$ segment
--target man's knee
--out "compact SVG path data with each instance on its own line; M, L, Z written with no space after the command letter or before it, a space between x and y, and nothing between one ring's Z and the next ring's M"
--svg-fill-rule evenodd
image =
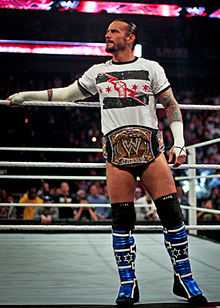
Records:
M169 229L173 229L183 224L183 217L179 202L177 198L176 193L171 193L173 194L166 195L155 200L154 201L157 208L157 211L160 218L161 222L164 227Z
M118 203L114 203L111 205L112 209L112 222L113 228L122 228L128 230L133 230L135 225L136 219L135 209L134 206L134 202L122 202Z

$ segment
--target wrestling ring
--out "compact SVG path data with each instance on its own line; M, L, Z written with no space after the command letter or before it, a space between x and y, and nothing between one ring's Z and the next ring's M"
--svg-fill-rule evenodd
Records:
M79 307L103 308L114 307L114 302L118 286L118 276L113 256L110 233L111 229L111 224L67 225L46 225L20 224L12 225L9 220L9 224L0 224L0 241L1 245L0 256L0 306L9 307ZM196 175L196 169L220 170L220 165L214 164L196 164L196 148L220 142L220 138L212 140L193 145L187 147L188 153L188 163L177 168L187 170L187 176L176 176L175 180L188 180L189 184L188 206L182 206L185 210L189 211L187 228L190 233L190 253L194 275L210 301L208 307L220 307L219 285L220 269L220 245L212 241L195 236L199 230L220 230L220 225L197 225L197 212L201 211L220 215L220 211L202 208L198 208L196 194L196 180L200 178L209 178L220 177L220 174L204 175ZM140 286L141 296L141 302L134 307L170 308L191 307L188 303L175 297L172 293L172 269L166 252L163 246L163 238L160 233L162 226L155 225L138 224L136 228L137 254L136 268ZM0 167L15 168L29 167L34 168L85 168L105 168L105 164L101 163L58 162L6 161L0 161ZM40 175L0 174L0 180L24 180L74 180L104 181L106 176L70 176ZM102 152L102 149L86 148L41 148L19 147L0 147L0 153L5 151L50 152L86 152L90 153ZM41 106L98 107L98 103L40 102L25 102L24 106ZM220 106L179 105L182 109L197 110L220 110ZM17 203L0 203L0 206L17 207L30 205ZM110 207L110 204L83 204L82 207ZM56 207L66 207L66 204L53 204ZM7 101L1 100L0 106L7 105ZM79 208L80 203L67 205ZM51 204L43 204L45 208ZM135 207L142 207L145 205L137 205Z

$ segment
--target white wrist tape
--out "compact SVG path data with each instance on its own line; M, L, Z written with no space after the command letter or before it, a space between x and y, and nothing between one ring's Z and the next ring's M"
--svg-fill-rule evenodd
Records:
M175 121L170 123L170 127L173 135L174 142L174 146L183 147L185 146L185 143L183 131L183 123L180 121Z

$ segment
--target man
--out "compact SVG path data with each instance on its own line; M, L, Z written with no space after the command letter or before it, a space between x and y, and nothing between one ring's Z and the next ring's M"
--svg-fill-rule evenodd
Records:
M137 207L136 210L136 220L139 221L158 221L159 219L157 212L156 207L152 199L146 190L145 189L145 194L146 195L142 196L142 189L139 187L137 187L135 193L135 204L142 205L144 205L144 207Z
M112 54L112 59L104 63L92 66L79 80L65 88L34 92L22 92L9 97L11 104L21 104L25 100L34 100L75 101L99 93L101 107L102 131L105 137L107 183L108 191L112 206L113 247L118 268L121 283L116 301L119 307L129 307L140 300L134 264L136 255L135 242L132 234L135 224L134 196L136 180L136 176L140 177L143 185L150 194L155 204L164 229L165 244L171 259L174 271L174 281L173 290L175 294L198 306L204 305L207 301L192 276L188 254L187 233L185 228L179 203L176 194L176 189L172 175L162 150L155 107L157 99L165 107L171 130L173 134L174 144L169 154L169 162L173 161L175 166L182 164L187 159L184 145L183 128L181 113L163 69L157 62L135 57L133 51L137 38L136 25L121 19L117 19L110 23L105 36L106 40L106 50Z
M31 186L26 193L22 195L19 201L19 203L29 203L30 205L33 204L33 206L28 206L23 209L23 220L34 220L35 218L36 213L37 209L35 205L34 207L34 204L42 204L43 202L43 201L37 194L37 188L33 186Z
M89 203L87 199L86 191L82 189L79 189L76 194L77 199L78 203L80 203L81 204L80 208L75 210L74 219L76 221L94 221L94 222L98 221L98 218L93 208L91 207L83 207L82 205L84 204L88 205Z
M60 187L59 193L58 195L54 197L54 202L57 203L63 203L67 204L67 207L60 207L58 211L59 213L59 219L73 219L74 217L74 212L73 208L68 204L75 203L76 200L72 193L70 191L70 187L68 182L61 182Z
M87 198L88 202L92 204L104 204L108 203L108 201L105 195L103 195L99 194L98 188L96 184L92 184L89 189L89 194ZM105 220L109 218L110 216L110 209L106 207L97 207L95 210L95 212L99 220Z

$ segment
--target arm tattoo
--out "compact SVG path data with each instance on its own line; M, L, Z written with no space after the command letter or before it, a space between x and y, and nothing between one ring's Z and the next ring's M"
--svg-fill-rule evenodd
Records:
M159 98L159 102L163 105L166 111L167 116L169 123L173 122L174 121L181 121L182 123L182 117L180 109L178 104L175 98L171 89L168 89L160 94L158 98Z

